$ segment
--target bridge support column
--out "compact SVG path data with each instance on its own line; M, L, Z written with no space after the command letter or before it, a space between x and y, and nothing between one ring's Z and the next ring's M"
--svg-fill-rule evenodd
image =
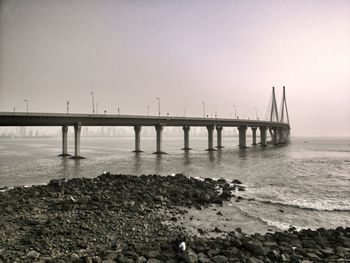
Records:
M163 128L165 128L161 125L157 125L155 126L156 132L156 152L153 153L156 154L164 154L166 153L162 151L162 136Z
M287 144L289 142L290 132L290 128L286 128L285 133L285 140Z
M184 134L184 147L185 148L181 149L187 151L192 149L189 146L189 136L190 126L183 126Z
M286 143L285 138L285 132L284 128L278 128L278 142L279 144L283 144Z
M213 135L214 127L213 125L209 125L207 126L208 134L208 147L207 151L214 151L215 149L213 147Z
M75 138L74 145L75 145L74 152L74 156L73 156L69 158L76 159L84 159L84 157L81 157L80 154L80 145L81 129L81 125L79 124L75 124L74 127L74 140Z
M267 127L263 126L261 126L260 128L259 126L260 134L260 142L261 146L265 147L266 145L267 147Z
M62 154L58 155L63 157L66 156L70 156L70 154L68 154L67 147L67 138L68 130L68 126L62 126Z
M240 126L238 127L239 133L239 147L242 148L247 148L246 145L246 134L247 126Z
M274 145L277 145L278 143L278 129L276 128L274 128L272 129L273 133L272 132L273 137L272 140Z
M253 127L251 128L252 130L252 145L257 145L256 140L256 133L257 127Z
M140 148L140 142L142 126L135 125L134 127L135 137L135 150L133 152L137 153L142 152Z
M222 133L223 127L221 126L216 126L217 136L217 144L216 148L220 149L225 147L222 146Z

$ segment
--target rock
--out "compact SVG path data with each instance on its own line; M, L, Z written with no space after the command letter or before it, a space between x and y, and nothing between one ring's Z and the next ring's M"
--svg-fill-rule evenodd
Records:
M250 240L246 242L245 241L244 246L245 248L254 255L259 256L265 256L266 254L266 253L260 241L256 240Z
M184 262L187 263L193 263L198 262L198 257L196 253L190 248L188 248L184 253Z
M124 256L120 256L118 259L118 263L134 263L134 260L128 258Z
M156 250L152 251L150 251L147 253L147 257L150 258L159 258L160 256L160 251Z
M216 214L220 216L223 216L222 212L220 211L219 210Z
M92 263L101 263L102 261L100 257L98 256L93 256L95 257L91 257L91 259Z
M290 254L282 254L281 256L282 262L290 262L291 260L290 256L288 255Z
M28 252L26 257L30 259L38 259L40 257L40 253L34 250L32 250Z
M234 184L242 184L242 182L236 179L235 179L231 182Z
M107 259L111 259L113 260L117 259L120 254L120 252L114 251L109 251L105 257L103 258Z
M212 256L211 260L216 263L226 263L228 262L228 258L226 256L220 255L218 255L213 257Z
M145 257L141 256L137 258L136 263L143 263L147 262L147 259Z
M50 181L48 185L54 188L58 188L62 186L62 180L57 179L54 179L50 180Z
M214 228L213 232L218 233L222 233L223 231L217 227L215 227L215 230Z
M159 260L154 258L150 258L152 259L148 259L147 262L148 263L161 263L163 262Z
M254 257L249 257L248 261L246 262L253 263L265 263L263 261Z

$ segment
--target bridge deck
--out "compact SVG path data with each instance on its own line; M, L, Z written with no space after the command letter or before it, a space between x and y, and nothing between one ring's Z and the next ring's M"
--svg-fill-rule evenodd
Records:
M43 113L7 112L0 112L0 126L71 126L77 124L85 126L153 126L157 125L172 126L206 126L211 125L227 127L236 127L240 126L259 127L266 126L269 128L279 128L277 127L289 128L289 123L273 122L262 120L237 119L221 118L210 118L188 117L157 116L129 115L94 114L75 114L53 113Z

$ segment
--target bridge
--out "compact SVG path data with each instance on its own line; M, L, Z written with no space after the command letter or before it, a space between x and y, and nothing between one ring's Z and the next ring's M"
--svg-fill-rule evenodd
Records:
M67 142L68 126L74 126L74 155L70 158L77 159L81 159L80 148L81 126L133 126L135 134L135 148L134 152L141 152L141 131L143 126L154 126L156 131L156 154L162 154L162 134L164 126L172 126L183 127L184 135L184 146L183 150L191 150L189 136L190 127L206 127L208 132L208 151L213 151L217 148L223 148L222 143L222 133L223 127L237 127L239 132L239 148L247 148L246 132L249 127L252 131L252 145L257 145L257 128L260 132L260 140L259 144L263 147L267 146L267 130L270 134L274 145L287 143L289 141L290 131L289 119L285 95L285 87L283 87L283 93L281 107L281 114L279 117L278 113L274 86L272 90L271 102L270 119L266 120L233 119L223 118L208 118L157 116L118 115L104 114L80 114L46 113L16 112L0 112L0 126L62 126L62 152L59 156L69 156L67 149ZM216 147L214 147L214 128L216 131L217 143Z

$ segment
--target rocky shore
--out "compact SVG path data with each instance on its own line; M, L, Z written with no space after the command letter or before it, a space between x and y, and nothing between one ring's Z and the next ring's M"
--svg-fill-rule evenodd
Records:
M145 176L113 175L107 173L92 179L52 180L49 184L29 187L18 187L0 193L0 262L103 262L108 263L119 262L123 263L142 262L156 263L161 262L247 262L251 263L268 262L350 262L350 228L325 229L296 231L292 228L284 232L248 235L243 233L240 229L226 233L216 229L222 234L219 238L200 236L189 235L184 227L176 223L186 212L185 207L192 207L201 210L212 204L220 204L233 198L239 201L238 192L245 189L239 181L228 182L222 179L216 180L208 178L201 180L182 175L168 176L149 175ZM186 247L178 247L183 242Z

